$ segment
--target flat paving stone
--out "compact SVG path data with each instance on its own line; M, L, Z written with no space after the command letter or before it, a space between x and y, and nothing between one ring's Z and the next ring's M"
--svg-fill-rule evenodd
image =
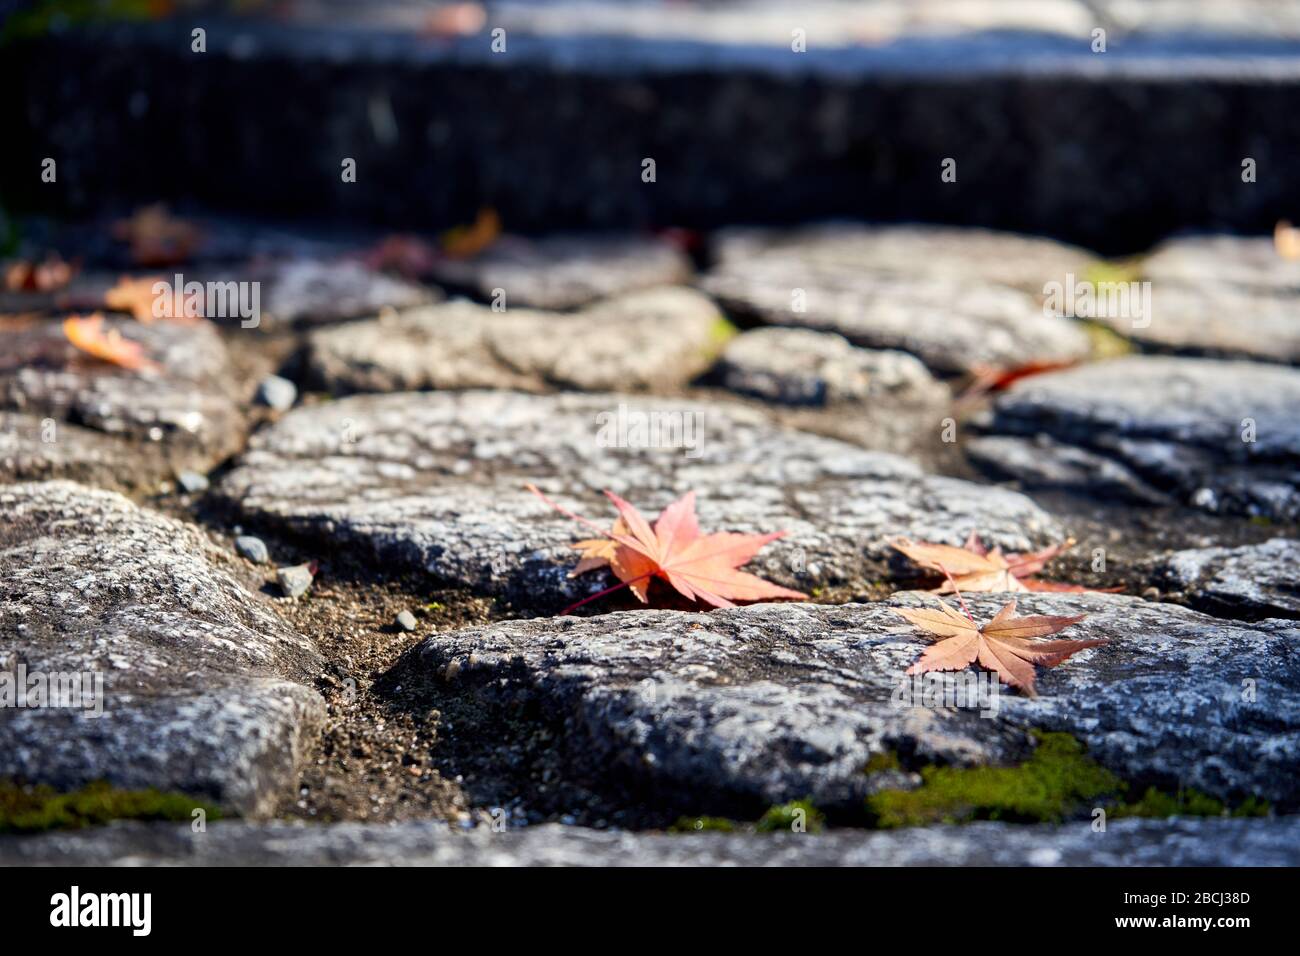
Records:
M714 304L700 293L684 288L661 288L616 296L572 314L519 309L496 312L488 307L459 300L314 332L308 341L307 366L314 378L330 392L393 391L424 389L501 388L541 391L558 387L588 390L679 388L705 369L711 361L720 314Z
M1077 448L1131 474L1131 480L1210 512L1255 515L1277 520L1296 520L1300 512L1300 371L1261 363L1158 356L1132 356L1023 379L996 400L987 430L1033 444L1032 453L1045 463L1034 472L1018 476L1024 485L1052 485L1057 462L1066 469Z
M803 329L765 328L744 332L727 344L713 374L727 390L772 404L782 411L778 418L785 424L842 439L871 449L905 454L920 453L933 448L940 439L944 420L953 413L951 389L934 378L918 359L902 351L860 349L839 335Z
M469 391L356 396L314 408L298 408L251 439L248 451L212 492L251 520L265 521L339 547L354 547L386 564L424 570L449 581L553 610L605 586L602 573L569 580L576 556L570 545L588 532L522 488L530 481L591 521L612 521L613 511L600 490L613 489L649 516L688 490L696 490L702 528L746 532L788 530L788 536L768 546L748 567L778 583L805 591L820 584L849 583L888 574L889 538L898 534L958 544L972 531L1016 551L1064 538L1063 528L1022 494L928 474L902 458L771 425L765 416L752 409L606 394L527 395L522 393Z
M120 787L171 790L214 801L244 814L267 814L295 780L297 766L325 711L319 694L300 683L319 673L321 658L311 642L290 629L231 573L235 563L195 528L138 507L116 493L60 481L0 486L0 669L11 674L86 674L87 686L102 680L101 715L90 716L92 708L36 707L0 709L0 774L70 789L101 779Z
M548 824L496 833L484 827L465 834L433 822L409 822L388 826L358 823L323 824L216 822L199 835L187 825L126 824L30 837L0 837L0 863L7 865L204 865L617 866L1237 866L1295 866L1300 864L1300 817L1275 819L1127 819L1108 822L1106 833L1094 833L1090 823L1024 826L993 822L872 832L841 830L818 834L639 833Z
M255 274L263 285L261 292L262 324L268 329L286 326L308 326L364 317L375 314L384 308L401 309L425 304L442 299L441 291L371 269L359 262L348 260L299 259L275 264Z
M1300 779L1291 771L1300 755L1300 668L1295 655L1300 629L1293 621L1227 622L1178 606L1107 594L1021 596L1020 613L1088 615L1068 632L1072 639L1108 638L1053 669L1039 668L1038 698L1000 693L995 710L905 706L894 697L906 670L932 641L889 609L934 603L929 596L907 591L881 603L840 605L766 604L700 614L658 610L514 621L438 635L421 646L420 658L433 674L480 702L494 699L513 708L534 707L565 741L569 776L601 782L607 793L656 801L670 814L760 812L768 805L806 797L824 809L850 812L881 783L865 770L872 757L896 752L910 771L929 763L974 765L1022 760L1032 749L1029 728L1069 732L1082 741L1094 758L1136 786L1192 787L1225 799L1255 795L1285 808L1300 804ZM977 620L991 619L1006 597L966 596ZM1248 678L1255 693L1248 699L1242 688Z
M1300 540L1275 538L1265 542L1233 548L1215 547L1178 551L1158 563L1156 569L1166 590L1179 591L1193 605L1206 611L1236 617L1275 617L1300 618Z
M235 377L225 345L212 324L142 323L110 316L104 319L104 328L142 345L158 370L131 371L78 352L64 337L60 322L53 320L21 320L3 330L6 348L0 359L0 479L67 477L125 489L150 489L179 471L205 472L242 446L247 423L232 381Z
M657 286L678 284L688 281L693 273L688 257L669 242L650 236L610 234L560 235L532 239L505 235L480 254L468 259L441 258L433 267L432 276L441 283L470 290L479 298L491 301L503 292L505 306L545 309L568 309L580 307L610 296Z
M1073 321L1045 312L1039 298L1047 281L1064 281L1067 272L1086 270L1089 259L1082 253L1041 240L985 232L917 227L875 228L851 225L825 225L787 233L741 232L725 235L717 245L718 264L703 277L701 286L737 315L774 325L797 326L838 333L858 346L909 351L938 373L962 373L985 367L1012 368L1036 362L1070 362L1087 356L1091 345L1082 328Z

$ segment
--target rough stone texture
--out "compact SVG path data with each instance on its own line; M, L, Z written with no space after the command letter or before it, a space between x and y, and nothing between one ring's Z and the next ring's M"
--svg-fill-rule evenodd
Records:
M636 866L1291 866L1300 865L1300 817L1276 819L1228 819L1118 820L1109 822L1105 833L1093 833L1090 822L1052 826L1019 826L992 822L875 832L837 830L822 834L668 834L589 829L550 824L496 834L484 827L464 834L432 822L411 822L388 826L348 823L323 825L225 822L210 824L206 833L194 834L188 825L121 824L77 832L56 832L33 837L0 837L0 864L78 866L203 865Z
M59 321L21 321L0 329L6 347L0 357L0 478L70 477L125 488L149 487L181 470L204 472L242 446L246 422L230 383L232 376L228 353L215 327L205 322L192 325L164 322L145 325L129 320L110 317L104 320L105 328L144 345L159 371L130 372L77 351L64 337Z
M1110 639L1053 669L1040 669L1038 699L1002 694L998 716L983 719L977 709L900 708L891 698L906 669L930 641L882 603L833 606L770 604L707 613L646 611L519 621L439 635L423 644L421 658L433 672L477 699L535 704L565 740L573 775L598 780L614 795L631 793L679 813L733 813L806 796L825 808L851 811L878 784L862 770L871 756L895 750L910 770L930 762L976 764L1022 759L1031 748L1027 728L1069 731L1083 741L1098 760L1136 785L1189 786L1226 798L1255 794L1285 807L1300 804L1300 781L1292 771L1300 755L1299 630L1292 622L1227 623L1184 608L1116 595L1032 595L1021 599L1021 613L1088 614L1069 636ZM987 619L1005 602L1001 596L966 597L977 619ZM933 598L904 592L888 604L917 607ZM1243 701L1242 680L1256 681L1257 701Z
M315 332L309 340L307 363L312 376L331 392L494 387L538 391L553 387L599 390L679 387L705 369L712 354L715 325L721 316L711 301L695 291L682 288L663 288L622 295L570 315L511 308L504 313L460 300Z
M1046 463L1021 478L1024 483L1053 483L1057 469L1072 470L1070 456L1062 460L1060 446L1069 446L1107 459L1133 476L1131 481L1145 484L1211 512L1259 515L1278 520L1293 520L1300 515L1300 371L1256 363L1168 357L1132 356L1020 380L995 402L989 430L1030 442L1044 433L1057 443L1034 444L1032 452ZM1242 441L1253 421L1255 441Z
M964 447L969 459L992 476L1032 488L1051 488L1070 491L1076 494L1130 499L1136 502L1170 503L1170 498L1145 483L1129 469L1102 454L1053 440L1043 433L1030 438L989 435L978 435L967 440Z
M1248 618L1275 617L1300 618L1300 540L1275 538L1263 543L1233 548L1216 547L1175 552L1156 566L1166 590L1181 591L1190 603L1209 612Z
M1284 259L1277 252L1271 238L1204 235L1164 242L1142 265L1142 276L1150 282L1151 299L1149 323L1140 318L1100 315L1096 318L1152 350L1290 363L1300 362L1300 330L1295 319L1300 312L1300 263Z
M1246 237L1218 234L1208 234L1174 239L1161 244L1142 263L1141 273L1154 284L1223 285L1286 296L1300 295L1300 263L1279 256L1272 237Z
M952 413L952 395L947 386L937 381L915 357L900 351L859 349L840 336L803 329L770 328L747 331L729 342L712 376L731 391L776 405L773 416L786 425L848 441L866 448L925 457L937 453L944 419Z
M262 324L267 328L288 325L314 325L372 315L384 308L402 309L422 305L442 298L440 292L369 268L357 261L300 259L274 265L264 279L261 292Z
M1037 298L1045 282L1064 279L1064 261L1086 268L1087 260L1077 261L1074 252L1045 241L971 231L920 228L875 228L836 223L783 233L739 232L720 241L718 265L702 279L703 287L736 313L774 325L793 325L840 333L856 345L909 351L938 372L968 372L981 366L1015 367L1034 362L1070 361L1087 356L1091 345L1082 329L1068 319L1046 314ZM803 301L796 303L797 290L802 290Z
M296 765L325 708L318 694L297 682L317 673L321 661L312 643L291 630L231 575L232 560L193 528L137 507L119 495L64 482L0 486L0 667L13 674L21 663L30 672L98 672L103 678L103 715L95 719L68 708L0 709L0 773L69 789L101 778L123 787L156 787L208 798L246 814L266 814L295 778Z
M693 273L687 256L666 241L649 236L588 234L584 235L555 235L533 240L511 235L500 238L481 254L469 259L441 259L431 273L438 282L472 291L478 297L490 301L503 289L508 308L568 309L580 307L609 296L664 285L686 283Z
M252 438L249 451L214 491L246 515L344 546L359 547L388 563L424 569L442 578L544 607L598 591L606 579L601 573L567 579L583 529L522 488L530 481L591 521L612 521L612 508L599 491L613 489L649 516L689 489L697 491L701 527L742 532L788 530L789 536L768 546L748 567L772 580L801 589L884 573L888 537L899 534L959 544L972 530L1015 550L1061 538L1064 529L1026 498L1016 493L928 475L904 459L773 426L760 413L740 408L613 395L528 395L506 391L358 396L312 409L300 408ZM646 436L618 428L644 414L677 415L688 447L645 447ZM606 447L625 437L625 447Z

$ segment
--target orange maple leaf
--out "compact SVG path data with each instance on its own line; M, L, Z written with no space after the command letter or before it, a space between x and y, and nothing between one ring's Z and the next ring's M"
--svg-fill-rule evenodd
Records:
M150 267L173 265L186 261L201 241L202 233L200 229L188 221L171 216L164 204L156 204L135 210L131 217L117 221L113 226L113 234L117 239L128 242L133 260L141 266Z
M118 330L103 328L103 314L95 313L86 317L72 316L66 318L62 324L64 335L71 344L83 352L105 361L133 371L157 370L159 366L145 356L144 346L122 336Z
M468 259L478 255L494 243L501 233L501 224L499 216L494 209L486 208L480 210L474 223L468 226L458 226L449 230L443 234L440 240L444 254L451 258Z
M695 492L690 492L665 507L652 527L634 507L613 492L605 491L620 515L605 538L584 540L576 545L583 553L574 575L607 566L623 583L565 609L564 613L619 587L627 586L642 603L649 603L648 589L651 578L660 577L686 598L718 607L733 607L735 601L754 601L777 598L808 599L804 593L778 586L739 569L767 544L785 535L785 531L766 534L701 533L695 513ZM528 488L553 507L586 524L592 524L556 505L531 484Z
M37 292L46 293L56 291L68 285L77 270L75 265L67 263L56 253L52 253L39 262L32 260L18 260L6 267L4 275L4 289L9 292Z
M1036 696L1034 665L1055 666L1081 650L1107 643L1106 639L1038 641L1032 639L1057 633L1082 620L1087 616L1052 616L1046 615L1016 616L1017 602L1013 599L1001 608L992 620L980 627L968 613L964 616L940 599L940 610L895 608L891 610L921 629L944 639L930 646L905 673L916 674L934 671L959 671L974 663L997 673L1002 682L1022 690L1030 697Z
M154 308L160 297L153 292L155 284L164 281L161 276L136 277L122 276L115 285L104 293L104 307L113 311L131 314L139 323L150 324L159 318L186 324L196 324L202 312L201 296L194 295L184 296L181 315L172 314L174 305L171 294L161 298L165 307L161 316L155 315ZM191 302L195 303L195 314L189 314L188 307Z
M914 541L906 538L895 538L890 544L917 564L929 569L952 576L933 593L947 593L961 588L969 592L1007 591L1012 592L1040 591L1079 592L1094 590L1081 586L1040 580L1032 576L1042 571L1048 561L1074 544L1073 539L1034 552L1002 554L1001 549L988 550L973 532L962 547ZM1117 592L1123 588L1103 589Z

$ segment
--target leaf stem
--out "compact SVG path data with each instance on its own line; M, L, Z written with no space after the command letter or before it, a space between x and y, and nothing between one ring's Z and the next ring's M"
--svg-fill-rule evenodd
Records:
M955 581L944 565L940 562L936 562L938 566L952 586L954 592L964 612L973 625L977 625Z
M527 482L524 487L540 498L544 502L556 510L570 518L592 529L604 537L614 538L614 535L609 531L601 528L592 522L561 506L550 499L534 485Z

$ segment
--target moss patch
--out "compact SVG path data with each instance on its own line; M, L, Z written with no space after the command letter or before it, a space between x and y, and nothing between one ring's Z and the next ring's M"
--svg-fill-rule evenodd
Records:
M1015 768L989 767L964 768L928 767L921 771L923 784L913 791L884 790L867 798L867 812L874 825L884 828L981 820L1001 820L1015 822L1051 822L1063 820L1087 802L1118 795L1123 789L1122 781L1087 757L1082 745L1068 734L1046 733L1037 735L1040 743L1029 760Z
M805 799L771 807L757 822L755 828L757 832L820 832L824 824L824 817L809 800Z
M704 816L700 817L681 817L668 828L669 832L678 833L687 833L707 831L726 832L730 833L736 831L740 825L735 821L726 818L718 817Z
M1034 733L1040 743L1031 757L1018 767L984 767L968 768L928 767L921 769L922 785L914 790L884 790L867 798L866 808L870 824L882 828L988 820L1026 823L1057 822L1079 815L1085 808L1104 806L1111 817L1234 816L1242 817L1267 816L1272 810L1267 802L1250 797L1230 810L1222 801L1190 788L1170 794L1151 787L1137 801L1125 802L1123 797L1129 785L1088 757L1082 744L1067 733ZM875 757L865 772L888 769L888 754Z
M76 791L60 793L47 786L24 786L0 780L0 833L23 833L101 825L113 820L190 821L195 808L203 810L208 820L218 819L221 815L218 808L181 794L149 790L133 791L116 789L104 782L96 782Z

